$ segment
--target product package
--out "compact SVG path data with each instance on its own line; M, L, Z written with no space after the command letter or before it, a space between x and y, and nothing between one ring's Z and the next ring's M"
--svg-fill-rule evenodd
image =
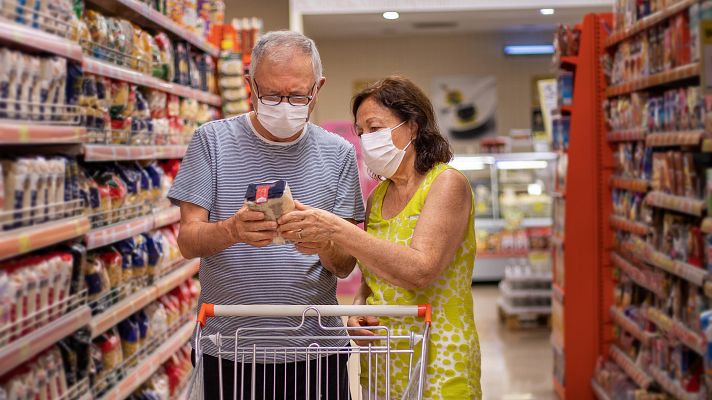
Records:
M245 196L245 200L248 208L255 211L263 212L265 215L265 220L272 221L276 221L283 215L293 211L295 207L288 184L283 179L271 182L252 184L249 185ZM273 244L284 244L288 242L280 235L273 240Z

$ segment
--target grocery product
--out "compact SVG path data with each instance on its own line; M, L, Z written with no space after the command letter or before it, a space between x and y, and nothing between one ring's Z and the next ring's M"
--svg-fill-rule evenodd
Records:
M249 185L245 196L245 202L248 208L252 210L263 212L266 220L275 221L285 214L293 210L295 206L291 194L288 184L283 180L278 180L273 182L252 184ZM287 242L280 235L273 240L273 244L283 244Z

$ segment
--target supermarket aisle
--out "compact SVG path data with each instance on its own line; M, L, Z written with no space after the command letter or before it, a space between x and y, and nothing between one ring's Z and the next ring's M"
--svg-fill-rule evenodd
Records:
M478 285L471 288L475 303L475 318L479 334L482 357L482 386L485 400L552 400L556 398L553 391L552 378L553 359L549 338L550 332L547 327L518 331L510 331L498 322L496 303L499 293L498 288L494 285Z

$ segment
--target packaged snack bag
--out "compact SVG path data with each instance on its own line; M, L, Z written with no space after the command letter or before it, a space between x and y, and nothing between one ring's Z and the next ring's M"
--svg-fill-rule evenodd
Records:
M249 209L265 213L265 220L272 221L278 220L281 216L294 210L295 207L288 184L283 179L271 182L254 184L249 184L245 197L245 201ZM273 244L284 244L288 242L280 235L273 240Z

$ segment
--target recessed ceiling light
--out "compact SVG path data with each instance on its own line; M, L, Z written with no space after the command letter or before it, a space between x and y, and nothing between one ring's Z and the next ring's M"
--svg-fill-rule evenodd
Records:
M390 20L394 20L399 18L399 13L394 11L383 12L383 18Z
M552 8L543 8L539 10L542 15L553 15L555 12L556 11Z

